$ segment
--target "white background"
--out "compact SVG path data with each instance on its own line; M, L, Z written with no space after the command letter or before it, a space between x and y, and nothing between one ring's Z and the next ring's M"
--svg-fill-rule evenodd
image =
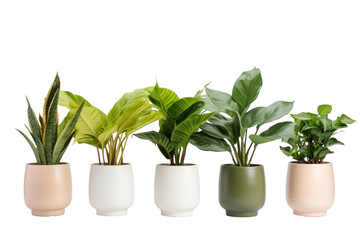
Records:
M293 112L314 111L319 104L333 104L333 118L343 113L360 121L359 101L360 9L357 1L205 1L22 1L0 1L0 102L1 106L0 239L65 239L69 238L94 239L195 239L218 238L227 239L243 238L262 239L269 236L278 239L316 239L328 237L352 239L359 239L358 219L360 212L358 141L359 121L337 136L347 146L334 146L335 154L328 156L327 160L333 162L336 186L335 201L327 216L319 218L295 217L285 201L285 181L288 159L279 150L279 141L259 147L253 162L265 165L267 196L265 205L254 218L232 218L226 216L217 199L219 165L232 162L228 153L204 152L189 146L186 162L198 164L201 178L201 203L190 218L170 218L161 216L153 201L153 184L155 165L166 161L151 143L133 137L126 148L125 161L133 164L135 183L135 201L125 217L98 217L88 201L88 177L90 164L97 161L96 150L91 146L75 144L70 146L62 161L70 162L73 180L73 199L64 216L45 218L33 217L23 201L23 181L25 164L35 161L31 149L15 128L26 129L23 125L27 120L25 94L29 98L36 112L42 111L43 100L58 70L62 84L62 90L70 90L85 97L94 105L107 112L125 92L155 84L156 78L160 85L175 90L180 97L191 96L209 82L211 88L231 92L234 81L244 71L259 66L263 77L263 86L258 99L252 106L266 106L278 100L296 100ZM154 123L143 130L158 129ZM67 111L61 108L60 117L64 117Z

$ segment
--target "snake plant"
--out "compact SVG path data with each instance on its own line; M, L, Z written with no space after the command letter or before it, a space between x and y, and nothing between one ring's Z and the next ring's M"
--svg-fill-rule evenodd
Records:
M56 76L51 86L45 99L43 110L43 115L39 114L39 118L38 120L27 98L28 108L27 112L28 116L29 127L26 127L35 143L35 144L21 131L17 129L25 138L33 150L38 165L50 165L59 164L61 159L65 152L75 133L74 127L78 119L83 107L83 103L80 103L77 111L65 118L59 126L58 121L58 102L60 91L60 80L57 73Z
M124 153L127 142L131 134L145 126L163 117L158 111L155 111L149 101L148 97L152 88L146 88L144 89L138 89L123 95L114 105L107 115L99 109L92 105L82 97L67 91L60 92L60 96L59 105L64 106L70 109L69 115L79 109L80 103L84 101L84 106L80 116L79 120L75 126L76 131L74 137L76 142L80 144L84 143L93 146L97 149L98 161L99 165L120 165L124 163Z
M204 107L205 103L203 98L201 95L202 91L198 91L194 97L185 97L180 99L176 93L166 88L160 88L157 82L149 97L151 101L164 117L165 118L159 120L159 132L152 131L136 134L133 135L142 139L148 140L156 144L165 158L170 160L170 165L184 165L186 150L189 142L194 133L198 131L199 127L209 119L214 113L204 113Z

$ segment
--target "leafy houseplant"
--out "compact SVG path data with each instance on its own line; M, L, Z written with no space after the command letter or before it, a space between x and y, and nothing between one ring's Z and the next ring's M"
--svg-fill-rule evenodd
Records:
M258 97L262 84L262 77L259 69L255 68L250 71L243 72L235 82L231 95L223 92L206 88L207 98L206 108L212 111L218 111L226 114L217 113L210 118L208 122L199 127L202 131L194 134L190 141L194 145L204 151L229 152L233 161L233 165L228 164L221 166L219 195L220 203L227 211L227 215L234 216L255 216L264 203L265 199L265 181L262 165L252 165L252 160L258 145L279 139L291 136L293 131L293 122L283 122L277 123L259 134L260 128L265 124L272 122L281 118L289 113L293 106L293 102L278 101L266 107L257 107L249 110L250 106ZM254 178L257 179L256 187L252 182ZM234 199L230 199L230 196L238 196ZM246 184L252 185L252 189L247 186ZM244 206L251 206L249 209ZM251 128L255 128L251 133Z
M114 105L107 115L97 108L93 106L81 96L73 94L69 92L61 92L59 104L70 109L69 117L78 109L80 102L84 101L84 106L80 116L79 120L75 126L76 132L74 136L76 142L88 144L97 148L98 164L92 164L90 173L89 196L91 205L97 210L97 214L106 216L117 215L125 215L128 208L132 205L134 196L133 187L133 176L131 164L124 163L124 153L127 142L131 134L148 124L152 123L162 117L161 114L153 109L149 101L148 97L152 88L146 88L144 89L137 89L132 92L124 94Z
M291 146L280 147L281 151L286 155L291 157L297 161L290 162L288 166L286 194L288 205L294 210L294 214L305 216L324 216L333 203L334 199L334 179L333 175L332 164L328 162L324 162L324 158L329 154L333 153L329 148L336 144L344 145L333 136L341 129L345 128L356 121L343 114L334 120L329 119L328 115L332 110L332 106L324 104L317 107L317 114L308 112L304 112L290 115L295 121L294 132L294 136L282 140Z
M35 144L21 131L17 129L27 141L31 147L35 156L36 164L27 164L26 168L24 190L26 205L31 209L33 215L42 216L47 216L60 215L64 213L64 209L70 204L71 198L71 186L70 169L68 163L60 164L60 161L75 133L74 127L78 119L83 107L83 103L80 103L78 108L71 117L65 118L59 126L58 121L58 102L60 91L60 80L57 74L45 99L43 110L43 116L39 115L39 121L36 116L27 98L28 108L28 119L30 128L26 126Z
M317 109L318 113L316 114L308 112L307 113L303 112L298 114L293 114L290 116L294 119L295 125L294 130L295 136L282 140L291 146L281 147L280 148L285 155L293 157L298 163L314 164L318 164L322 163L327 154L334 153L328 148L337 144L343 145L344 144L332 136L340 129L346 128L348 124L354 123L355 121L344 114L336 118L336 120L330 120L328 117L332 110L332 105L320 105Z
M160 128L159 132L152 131L137 134L133 134L139 138L149 140L157 145L164 157L170 161L170 165L162 164L158 164L156 168L155 179L155 203L161 210L162 215L169 216L190 216L197 205L199 201L199 179L197 165L193 164L184 164L188 144L193 135L198 131L199 127L209 119L215 113L204 113L204 107L205 103L200 91L193 97L185 97L180 99L175 92L165 88L160 88L157 83L149 97L151 101L165 118L159 120L159 124Z

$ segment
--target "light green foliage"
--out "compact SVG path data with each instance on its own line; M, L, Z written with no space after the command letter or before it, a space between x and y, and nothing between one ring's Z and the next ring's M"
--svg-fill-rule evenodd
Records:
M292 136L293 123L289 122L284 122L278 123L272 126L267 130L259 134L258 133L261 126L279 119L288 114L291 110L293 106L293 102L278 101L266 107L258 107L248 110L250 106L258 97L262 84L262 77L259 69L255 68L253 70L242 73L235 83L233 88L232 95L219 91L206 88L207 97L205 109L213 111L218 111L226 114L228 116L218 113L212 116L209 121L200 126L201 131L195 135L196 137L191 138L190 143L202 150L209 151L226 151L230 153L235 166L250 166L255 151L258 145L279 139ZM252 128L255 128L254 133L249 135L248 131Z
M137 89L132 92L126 93L117 101L107 115L97 108L93 106L81 96L73 94L70 92L60 92L60 96L59 105L65 106L71 110L68 116L71 116L79 107L80 102L84 100L84 106L78 122L75 127L76 131L75 136L75 140L79 143L85 143L96 147L98 155L99 164L114 165L119 165L123 164L124 152L129 136L133 133L146 125L162 118L161 113L153 109L149 101L148 97L152 88L146 88L144 89Z
M159 125L160 127L159 132L152 131L143 133L135 134L134 135L142 139L148 140L156 144L165 158L169 159L171 165L183 165L185 158L187 146L189 142L198 130L200 126L208 120L214 113L204 113L204 107L205 103L203 97L201 97L202 91L198 91L194 97L187 97L179 99L176 93L166 88L161 88L156 84L149 97L151 101L159 111L165 118L159 120Z
M315 164L322 163L327 154L334 153L328 148L337 144L342 145L344 144L332 136L337 133L339 129L347 127L347 125L355 122L356 121L343 114L334 120L330 120L328 117L332 110L332 105L321 105L317 107L318 114L306 112L291 115L295 123L294 129L293 127L294 136L289 138L285 138L282 140L291 146L280 147L281 151L286 155L292 157L300 163L304 163Z
M22 132L18 130L26 139L33 151L38 164L47 165L59 164L60 161L72 139L75 133L74 128L84 105L84 102L79 102L77 110L73 112L73 114L67 116L59 126L58 121L58 111L57 111L60 89L60 80L58 74L57 74L50 88L47 97L46 95L43 111L43 116L39 115L39 121L37 118L27 98L28 106L28 118L30 129L26 127L35 143L35 144Z

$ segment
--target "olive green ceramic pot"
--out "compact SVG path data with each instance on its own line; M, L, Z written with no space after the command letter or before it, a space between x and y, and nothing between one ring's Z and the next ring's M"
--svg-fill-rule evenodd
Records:
M265 180L264 169L262 165L252 165L249 167L240 167L229 164L225 164L221 166L219 181L219 201L221 206L225 209L228 216L241 217L249 217L258 215L258 210L262 208L265 202Z

